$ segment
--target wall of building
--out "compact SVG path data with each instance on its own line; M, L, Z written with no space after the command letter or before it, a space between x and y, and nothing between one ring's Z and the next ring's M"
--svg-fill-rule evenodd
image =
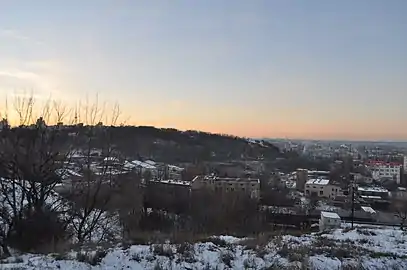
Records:
M198 176L192 181L191 185L192 189L198 189L207 188L214 191L219 192L243 192L249 194L253 198L260 198L260 184L259 180L252 179L228 178L220 178L204 177Z
M407 173L407 155L404 155L403 158L403 167L404 173Z
M330 184L325 185L311 184L306 184L305 187L305 195L310 196L314 193L317 197L334 199L338 196L343 196L343 192L341 188L338 186Z
M381 162L376 162L368 164L369 169L372 171L373 176L379 180L383 178L388 178L395 179L395 180L399 185L400 183L401 175L401 171L402 165L398 164L387 163Z

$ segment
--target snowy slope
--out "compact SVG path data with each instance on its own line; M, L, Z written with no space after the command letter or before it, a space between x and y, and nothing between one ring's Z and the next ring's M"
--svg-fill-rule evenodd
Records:
M9 259L0 265L0 269L64 269L68 270L77 269L81 270L90 269L207 269L301 269L301 267L310 267L307 269L407 269L407 234L397 229L387 228L360 227L353 230L345 229L339 229L328 234L311 234L300 236L285 235L281 236L275 236L265 243L258 239L239 239L232 237L220 237L215 241L216 245L208 241L191 245L177 245L163 244L150 246L146 245L136 245L129 247L116 247L104 252L92 252L88 254L72 252L64 255L44 256L29 254ZM79 262L78 260L90 262Z

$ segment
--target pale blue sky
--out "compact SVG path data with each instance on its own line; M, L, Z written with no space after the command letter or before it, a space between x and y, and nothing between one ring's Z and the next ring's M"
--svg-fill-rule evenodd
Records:
M279 136L317 138L407 139L407 0L350 0L332 1L312 0L284 1L280 0L250 1L135 1L92 0L82 1L0 1L0 93L4 95L33 88L38 98L50 96L70 102L97 93L104 99L118 102L134 124L168 126L184 129L197 129L248 136Z

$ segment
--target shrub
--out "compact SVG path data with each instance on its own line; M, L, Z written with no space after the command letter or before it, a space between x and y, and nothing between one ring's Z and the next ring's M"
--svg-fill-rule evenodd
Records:
M89 256L87 252L78 252L76 255L76 260L80 262L84 262L84 263L88 262L89 258Z
M206 243L206 242L210 242L219 247L227 247L229 244L224 240L218 237L209 237L211 238L207 238L200 240L199 241L199 242Z
M106 257L107 253L107 251L103 250L97 250L91 257L91 259L89 263L90 264L94 266L100 264L100 263L103 259L104 258Z
M87 251L82 252L82 251L77 253L76 256L76 260L80 262L82 262L95 266L99 264L107 254L107 252L103 250L99 250L94 253L86 252Z
M397 256L395 254L386 252L375 252L373 253L372 254L371 252L370 257L375 258L391 257L396 258Z
M152 245L152 250L154 255L158 256L162 256L167 257L171 259L175 258L174 257L174 253L171 247L171 246L164 244L156 244Z
M194 247L192 244L186 242L181 244L177 246L177 252L180 256L185 262L190 263L196 262L195 256L195 252Z
M154 270L164 270L163 266L157 261L154 266Z
M131 259L137 262L141 262L142 258L142 256L138 253L134 253L131 257Z
M358 228L357 231L358 233L364 235L369 236L373 236L378 235L373 231L368 230L366 229L362 229Z
M59 253L55 254L53 255L55 256L53 256L55 260L59 261L62 260L67 260L68 258L67 254Z
M25 209L21 218L15 216L14 225L10 233L10 237L7 239L10 246L24 252L29 252L38 251L45 246L50 247L56 247L58 243L65 241L68 235L67 231L66 231L64 222L59 219L57 213L47 208L39 209L40 210Z
M257 264L255 258L256 257L250 257L246 259L245 259L243 263L244 268L247 269L257 269Z
M219 258L221 262L227 266L227 267L232 268L232 263L234 259L234 254L230 251L221 251L219 255L220 258Z

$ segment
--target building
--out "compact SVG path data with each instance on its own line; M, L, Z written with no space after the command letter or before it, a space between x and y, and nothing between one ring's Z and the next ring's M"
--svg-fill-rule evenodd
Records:
M171 179L178 180L182 180L183 178L183 174L185 170L184 168L173 165L167 165L168 173L169 178Z
M386 189L381 187L370 186L360 187L360 185L357 189L357 192L361 201L367 203L387 202L388 201L390 196L390 192Z
M404 155L403 158L403 169L405 174L407 174L407 155Z
M305 195L310 196L312 196L324 198L334 199L338 196L343 196L343 192L341 188L337 185L329 182L331 181L327 179L321 179L317 178L319 179L311 179L306 182L305 187Z
M407 200L407 188L403 187L398 187L396 191L393 192L392 197L399 200Z
M377 180L390 179L395 180L397 184L400 184L401 176L402 164L395 162L372 161L371 161L367 161L366 166L371 170L373 177Z
M328 171L313 171L309 170L308 173L308 178L311 179L329 179L330 175L330 172Z
M155 166L145 162L137 160L130 161L132 162L125 161L124 166L123 166L125 170L136 170L140 172L143 176L147 172L151 174L151 178L156 178L158 175L158 168Z
M299 190L303 191L305 187L305 184L308 180L308 170L304 169L297 169L295 177L296 181L296 189Z
M329 212L321 211L321 217L320 215L319 225L320 231L323 231L336 228L339 228L341 224L341 220L340 216L336 213L332 212Z
M208 176L198 176L193 179L191 183L191 186L193 190L201 189L206 188L212 190L216 192L242 192L248 194L251 198L258 199L260 198L260 180L252 178L233 178L219 177L215 175Z
M188 209L190 200L191 192L191 182L174 180L171 179L167 180L157 180L150 180L145 191L145 206L151 208L164 210L173 212L177 213L184 212Z

